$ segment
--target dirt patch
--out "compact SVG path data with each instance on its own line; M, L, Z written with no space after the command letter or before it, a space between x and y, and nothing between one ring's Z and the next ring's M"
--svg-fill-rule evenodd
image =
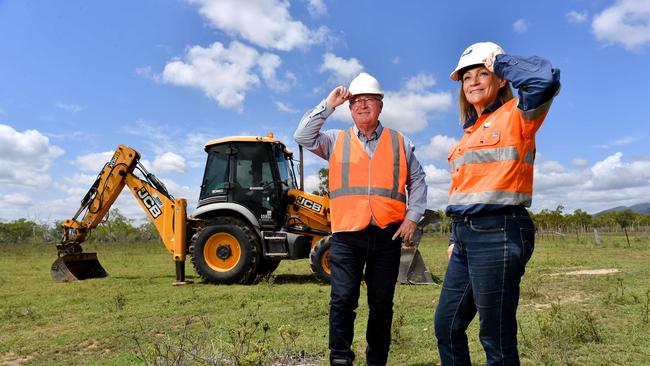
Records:
M87 340L79 344L79 348L82 349L92 350L98 348L98 343L96 340L92 339L88 340Z
M31 360L33 357L28 355L26 356L21 356L17 355L13 352L9 352L0 356L0 365L5 366L18 366L23 364Z
M579 303L587 301L590 296L584 293L575 292L577 293L572 293L565 296L558 296L554 299L553 303L558 305L572 303ZM531 307L536 310L541 310L551 308L551 303L534 303L526 305Z
M562 304L575 303L579 303L587 301L590 297L584 293L570 293L572 294L558 296L554 299L553 303L558 305ZM551 303L533 303L528 305L536 310L540 310L549 308L552 306Z
M568 272L558 273L551 274L551 276L555 276L568 275L572 276L575 275L604 275L617 273L621 272L620 269L612 268L608 268L610 269L602 269L580 270Z

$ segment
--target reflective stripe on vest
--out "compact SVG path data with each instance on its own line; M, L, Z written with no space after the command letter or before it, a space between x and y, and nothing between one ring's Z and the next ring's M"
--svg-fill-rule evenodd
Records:
M370 187L349 187L347 188L342 188L336 190L330 194L330 199L333 199L345 196L352 195L372 195L385 197L389 198L403 202L406 202L406 196L399 192L386 189Z
M517 149L514 147L505 147L503 148L498 148L486 149L475 151L468 151L462 156L456 159L451 162L452 169L454 170L464 165L470 164L501 161L514 160L519 160Z
M456 205L465 205L474 204L478 202L492 204L515 205L522 204L526 206L530 206L532 202L532 196L527 194L517 192L497 191L483 191L485 192L471 193L455 193L450 195L449 200L449 204Z
M353 129L347 129L340 132L334 145L333 153L330 157L330 203L332 218L332 232L363 230L374 218L374 223L381 227L404 219L406 211L406 179L408 170L403 139L399 133L388 128L384 128L371 159L360 140L354 134Z

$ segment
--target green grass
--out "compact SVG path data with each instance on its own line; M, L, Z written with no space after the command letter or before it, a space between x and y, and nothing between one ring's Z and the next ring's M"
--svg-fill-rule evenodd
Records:
M96 251L102 264L111 274L110 278L63 284L51 282L49 268L56 255L54 245L1 245L0 280L0 364L65 365L247 365L326 364L329 287L318 283L311 275L307 261L284 261L269 280L254 286L217 286L198 283L186 286L172 286L174 269L171 257L160 243L85 245L85 252ZM519 309L521 354L523 365L650 365L650 238L634 238L630 249L623 237L602 237L603 243L596 245L583 238L580 244L568 236L564 239L539 241L522 283L522 296ZM390 365L432 365L439 364L433 328L434 313L440 286L399 286L396 294ZM446 265L445 238L428 237L423 240L421 251L431 272L442 278ZM367 307L363 290L358 313L354 348L362 365ZM477 366L486 362L478 337L477 320L468 331L473 361ZM618 268L618 273L599 275L567 275L571 270ZM188 261L188 279L198 281Z

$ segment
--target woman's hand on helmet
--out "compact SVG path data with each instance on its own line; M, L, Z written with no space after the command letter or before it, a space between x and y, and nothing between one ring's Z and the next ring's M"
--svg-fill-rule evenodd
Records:
M503 54L503 52L501 48L496 48L496 49L489 53L486 58L482 61L485 66L490 72L494 72L494 63L497 55L502 54Z

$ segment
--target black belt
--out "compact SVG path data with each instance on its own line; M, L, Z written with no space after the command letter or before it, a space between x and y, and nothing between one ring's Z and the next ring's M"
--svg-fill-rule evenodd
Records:
M484 211L486 212L480 212L470 215L450 215L450 218L454 221L463 221L469 219L477 218L481 217L498 216L508 215L513 216L529 216L527 209L521 205L515 206L508 206L494 210Z
M397 228L402 224L398 222L394 222L389 224L384 228L382 228L371 223L365 228L359 231L364 232L375 232L385 230L397 230Z

